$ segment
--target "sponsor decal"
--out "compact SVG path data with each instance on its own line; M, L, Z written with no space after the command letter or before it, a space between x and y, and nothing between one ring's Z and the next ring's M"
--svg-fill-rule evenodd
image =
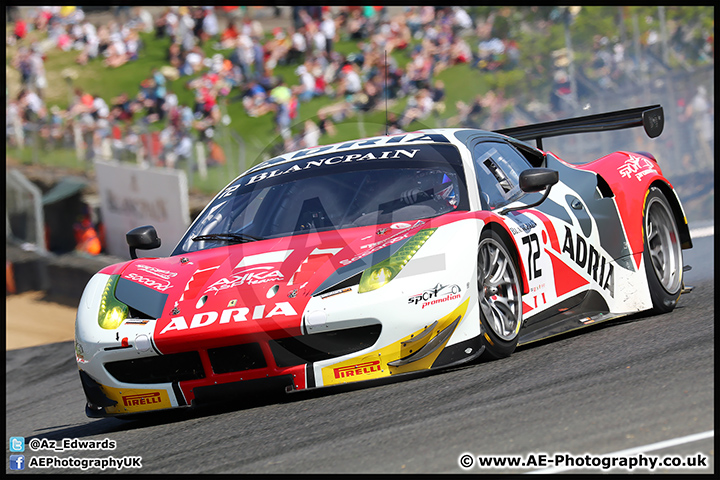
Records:
M171 287L170 281L157 280L147 277L142 276L135 273L129 273L124 277L133 281L147 286L159 291L164 292Z
M237 303L237 299L233 299L229 301L227 307L234 307Z
M162 403L162 397L161 392L152 392L145 394L123 395L122 398L124 406L136 406L158 404Z
M377 137L338 144L324 146L308 150L302 150L295 153L291 158L296 158L311 155L315 155L324 152L335 151L353 147L374 146L403 143L422 142L430 142L451 143L446 137L440 134L428 134L422 133L420 134L406 134L388 137L388 136Z
M461 288L457 285L443 285L439 283L436 286L421 293L412 296L408 298L408 304L413 304L415 305L422 304L422 309L428 306L462 298L460 294Z
M150 390L106 387L108 386L101 386L102 390L108 398L117 402L115 405L106 407L107 413L121 413L138 412L158 409L171 408L172 406L167 392L163 390Z
M335 380L348 377L355 377L381 371L380 360L367 362L335 368L333 370Z
M380 241L371 243L366 245L362 245L360 248L361 250L364 249L376 247L376 246L384 244L386 242L383 240Z
M333 165L341 163L350 163L368 160L408 158L413 158L420 149L402 149L398 148L393 150L386 150L379 152L345 153L338 155L330 155L323 158L317 158L312 160L308 160L304 164L295 164L287 168L280 168L268 171L264 171L250 177L245 185L250 185L267 179L318 167L325 165Z
M131 324L140 325L144 325L148 323L150 319L136 319L130 318L125 321L126 326L127 325L133 325Z
M232 319L233 323L248 321L247 315L251 313L251 319L256 320L264 318L270 318L274 316L293 316L298 314L289 302L279 302L265 315L266 304L256 305L251 309L247 307L227 308L220 313L216 311L200 312L195 314L189 324L184 316L173 317L169 323L163 329L158 335L162 335L169 331L193 329L205 327L214 324L217 320L219 324L228 324Z
M352 291L352 288L348 287L343 289L330 292L321 296L322 299L328 298L337 295L345 293Z
M169 280L177 275L177 273L142 264L136 265L137 269L149 274L157 276L166 280Z
M376 231L376 235L382 235L386 234L389 230L388 228L382 228Z
M592 244L588 245L585 239L580 234L576 234L574 239L570 229L567 225L565 228L565 237L562 250L562 253L567 253L577 266L586 270L588 275L592 277L593 281L609 292L612 298L614 296L614 267L610 260L596 250Z
M377 251L385 247L407 238L413 235L412 230L424 225L425 222L421 221L417 221L414 225L406 224L407 228L384 240L367 246L361 247L361 252L349 259L341 260L338 262L344 266L348 265Z
M525 223L519 223L514 226L509 226L510 231L514 235L518 235L522 233L527 233L538 225L533 221Z
M248 268L238 273L233 274L229 277L223 278L217 281L207 288L203 293L214 292L216 295L219 291L244 285L256 285L269 282L282 280L284 277L281 272L270 266L260 266Z
M631 154L625 163L618 168L618 172L625 178L630 178L634 175L637 180L640 182L643 176L653 173L657 173L653 162L643 157L637 157Z

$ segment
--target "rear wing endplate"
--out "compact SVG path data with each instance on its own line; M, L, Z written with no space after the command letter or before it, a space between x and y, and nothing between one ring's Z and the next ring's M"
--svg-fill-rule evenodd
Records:
M496 130L495 132L524 141L536 140L537 148L542 149L542 139L545 138L572 134L616 130L642 126L649 137L654 138L660 135L664 126L664 114L661 104L579 117Z

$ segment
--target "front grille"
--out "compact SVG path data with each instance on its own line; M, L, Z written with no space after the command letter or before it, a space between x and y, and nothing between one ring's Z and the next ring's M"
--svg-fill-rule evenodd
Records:
M267 365L261 348L258 343L243 344L211 349L207 351L214 374L219 374L235 372L266 367Z
M382 327L379 323L366 326L356 327L335 331L272 340L268 342L278 367L286 367L316 362L345 355L368 348L375 344L380 334Z
M195 351L127 360L106 363L105 367L109 373L120 382L145 384L177 382L187 380L200 379L205 377L199 353Z

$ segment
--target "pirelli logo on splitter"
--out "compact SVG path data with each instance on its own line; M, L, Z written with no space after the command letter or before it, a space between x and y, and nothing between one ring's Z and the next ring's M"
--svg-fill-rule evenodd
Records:
M150 393L136 394L132 395L122 396L123 402L125 406L136 406L157 404L162 402L161 393L159 392L152 392Z
M333 369L334 375L336 379L351 377L377 372L381 370L380 361L376 360L377 361L368 362L352 365L340 367Z

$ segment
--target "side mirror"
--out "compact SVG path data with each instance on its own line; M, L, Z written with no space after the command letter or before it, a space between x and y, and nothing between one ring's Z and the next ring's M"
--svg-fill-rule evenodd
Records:
M550 187L558 182L559 176L557 171L545 168L533 168L522 171L519 177L519 185L522 191L529 193L540 191Z
M559 174L557 171L545 168L533 168L522 171L519 177L519 185L522 191L528 193L538 192L544 190L545 192L540 200L531 204L507 208L499 213L503 215L511 211L530 208L534 207L542 203L548 196L552 186L558 182L559 178Z
M129 246L131 258L134 259L138 258L136 253L136 249L148 250L157 248L161 246L161 239L157 236L157 232L153 226L148 225L135 228L126 233L126 240Z

